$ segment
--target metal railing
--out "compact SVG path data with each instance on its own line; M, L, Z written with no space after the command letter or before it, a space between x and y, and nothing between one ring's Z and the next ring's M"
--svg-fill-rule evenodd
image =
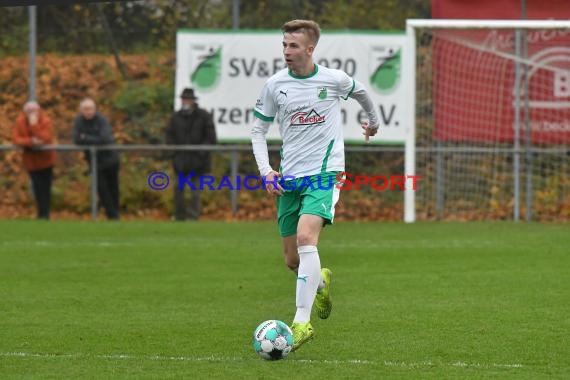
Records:
M231 179L237 184L239 168L239 153L247 152L251 154L251 160L254 161L251 145L245 144L226 144L222 143L215 145L171 145L163 144L141 145L46 145L34 148L40 150L73 151L90 151L91 157L95 157L97 152L101 150L134 151L205 151L223 153L229 153ZM486 154L503 154L512 155L525 152L525 148L514 149L509 147L487 147L443 146L419 146L415 148L418 153L436 154L437 164L435 172L437 211L439 215L443 215L444 205L444 195L447 188L443 186L444 180L442 154L449 153ZM344 148L346 153L404 153L404 147L392 145L348 145ZM90 171L90 206L92 218L96 220L98 211L97 202L97 160L92 160ZM534 154L559 154L570 155L570 147L566 146L558 147L531 147L530 151ZM235 216L238 211L238 189L230 189L229 193L231 212ZM0 152L19 150L23 148L15 145L5 144L0 146ZM270 152L278 152L281 147L276 144L272 144L267 146ZM420 168L418 174L426 175Z

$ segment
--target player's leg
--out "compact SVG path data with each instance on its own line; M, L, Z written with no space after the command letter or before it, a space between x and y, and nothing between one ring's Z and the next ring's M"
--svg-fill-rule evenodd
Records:
M298 269L299 265L299 256L297 250L297 238L296 234L288 236L282 238L284 260L287 267L297 274Z
M337 172L332 172L312 177L312 182L314 186L308 189L304 194L304 201L301 213L310 214L321 217L322 225L333 224L335 207L340 195L340 191L337 187L332 185L337 181L336 176ZM320 271L321 280L318 287L315 300L315 308L320 319L328 319L332 310L332 301L330 292L332 275L332 270L323 267Z
M298 189L286 190L282 195L277 198L277 204L279 232L282 237L284 259L287 266L296 273L299 271L300 260L297 245L298 236L297 235L300 217L301 203L301 198ZM299 323L296 319L291 326L294 336L294 341L293 350L294 350L313 337L313 331L308 320L303 323ZM296 303L298 307L302 301L299 300L299 280L297 280ZM309 317L310 315L310 307L309 309Z
M297 275L298 271L299 263L299 257L297 247L297 234L289 236L283 238L283 252L285 264ZM324 267L321 272L321 280L319 283L318 292L326 286L325 282L327 280L325 276L328 276L330 279L330 274L324 275L325 271L330 272L330 270Z
M299 266L297 275L296 298L296 304L297 310L291 327L294 335L294 343L293 350L297 349L303 344L313 338L314 332L310 320L310 316L318 286L321 281L320 270L320 259L318 253L317 246L319 234L323 224L323 219L319 216L308 214L300 215L297 232L297 250L299 258Z
M302 187L296 186L296 191L286 193L278 199L279 226L283 241L284 253L286 264L293 270L297 268L296 304L297 308L292 327L295 342L293 347L294 351L314 336L314 332L310 322L310 314L318 288L325 288L325 283L321 276L320 260L317 247L320 232L324 224L333 222L329 208L325 207L323 212L323 202L332 205L332 196L330 191L324 191L310 187ZM291 231L296 224L296 235ZM304 180L300 179L296 185L302 184Z
M315 296L319 285L321 281L321 266L317 246L319 234L322 227L323 222L320 216L308 214L302 214L299 220L297 239L297 250L299 258L299 267L297 277L297 310L294 321L295 322L305 323L310 321L310 315Z
M299 214L301 206L301 200L296 189L291 189L285 191L282 195L276 198L277 214L279 234L282 238L284 260L286 265L293 271L296 273L299 265L299 257L298 257L296 241L297 227L299 219Z

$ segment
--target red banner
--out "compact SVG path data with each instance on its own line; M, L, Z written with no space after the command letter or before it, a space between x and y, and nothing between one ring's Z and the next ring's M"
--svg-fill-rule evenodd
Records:
M433 69L434 113L435 123L434 138L446 141L512 142L515 136L517 94L519 94L521 139L525 136L524 107L528 104L532 143L570 144L570 30L527 30L522 41L527 47L527 59L516 55L515 30L456 30L442 29L433 31L432 48ZM432 0L433 18L498 19L520 19L521 13L520 0L482 0L475 3L457 0ZM552 0L548 2L541 0L526 0L526 14L528 19L570 19L570 7L566 0ZM522 63L519 67L522 73L522 64L527 64L528 76L528 96L525 96L526 85L523 77L516 78L516 62Z

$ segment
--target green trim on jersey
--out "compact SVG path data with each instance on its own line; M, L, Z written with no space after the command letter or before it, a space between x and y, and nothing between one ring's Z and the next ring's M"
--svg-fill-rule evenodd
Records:
M327 148L323 162L321 169L321 173L327 172L326 171L329 157L334 144L334 140L335 139L331 140Z
M290 76L296 79L306 79L310 78L314 76L318 73L318 65L316 64L314 64L314 70L309 74L305 76L302 76L295 74L290 68L288 72Z
M274 117L268 117L262 114L255 110L254 111L254 116L262 120L263 121L268 122L272 122L274 121Z
M355 82L353 78L352 82L353 81L352 87L350 91L349 92L346 97L340 97L344 100L347 100L348 98L352 93L355 87Z

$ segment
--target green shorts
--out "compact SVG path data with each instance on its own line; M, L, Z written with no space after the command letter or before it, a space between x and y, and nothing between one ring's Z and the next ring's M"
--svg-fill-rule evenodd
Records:
M340 195L340 190L337 186L337 176L338 172L328 172L326 173L289 180L285 177L281 185L285 190L283 194L277 197L277 209L279 233L283 237L291 236L297 233L297 226L300 216L304 214L316 215L322 217L324 221L324 225L333 223L335 207Z

